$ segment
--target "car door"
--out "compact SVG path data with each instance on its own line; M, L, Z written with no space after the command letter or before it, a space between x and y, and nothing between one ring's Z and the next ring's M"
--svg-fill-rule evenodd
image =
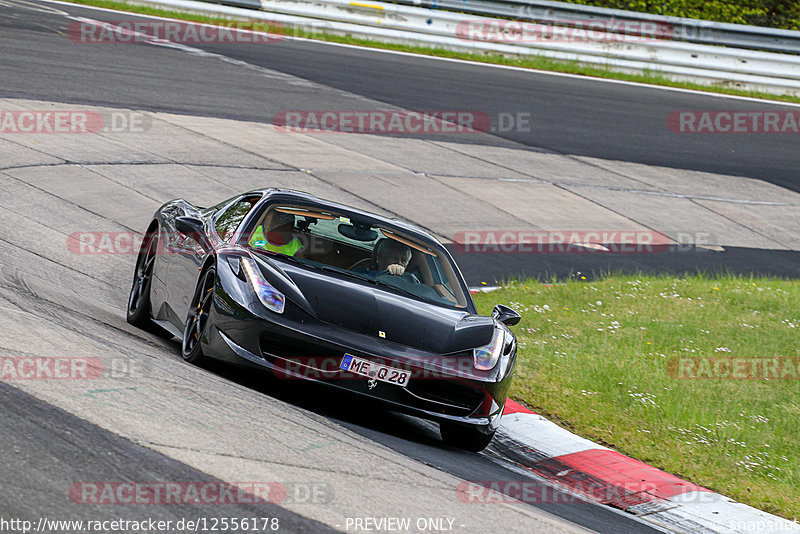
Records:
M203 221L203 236L194 236L180 233L175 241L176 253L171 264L168 276L171 289L174 296L171 303L181 327L188 316L190 306L197 284L200 271L208 256L217 248L228 241L249 212L261 197L260 195L243 195L234 199L218 211L207 215Z

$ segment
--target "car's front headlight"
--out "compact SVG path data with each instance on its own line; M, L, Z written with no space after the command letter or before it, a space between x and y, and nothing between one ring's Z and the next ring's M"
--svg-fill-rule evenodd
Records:
M250 258L242 258L241 263L254 291L263 305L269 309L279 314L283 313L285 306L285 298L283 294L272 286L264 277L258 265Z
M491 370L496 364L503 352L505 344L505 330L500 328L495 328L492 339L488 345L473 350L474 356L474 367L480 370Z

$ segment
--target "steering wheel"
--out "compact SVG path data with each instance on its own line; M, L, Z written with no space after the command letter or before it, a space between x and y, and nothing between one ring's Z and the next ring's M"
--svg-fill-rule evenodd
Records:
M372 263L372 259L373 258L369 257L367 258L363 258L359 260L349 267L348 270L352 270L357 267L363 264L368 265L371 261Z

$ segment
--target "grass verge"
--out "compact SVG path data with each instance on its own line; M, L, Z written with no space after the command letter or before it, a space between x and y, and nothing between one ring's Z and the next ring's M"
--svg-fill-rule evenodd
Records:
M711 86L688 82L677 81L652 73L632 74L616 72L608 69L584 65L574 61L562 61L541 57L519 59L496 54L485 54L458 52L437 48L389 43L354 37L290 29L277 25L270 28L271 32L319 40L374 48L394 50L424 55L460 59L477 62L580 75L701 91L787 102L800 103L800 97L747 91L721 86ZM223 24L230 23L230 19L151 7L110 0L66 0L72 3L175 19L215 24ZM242 46L257 46L251 44Z
M800 437L800 401L798 391L800 369L778 369L790 379L754 379L750 362L735 375L749 378L705 378L720 375L691 367L701 379L675 378L689 375L687 370L674 367L677 362L738 358L786 358L800 363L800 282L773 279L699 276L684 278L645 276L614 276L594 282L573 281L552 285L518 281L492 293L474 295L481 313L489 313L494 303L506 303L524 314L521 323L514 329L519 339L518 364L511 396L580 435L747 504L790 519L800 518L800 458L795 454Z

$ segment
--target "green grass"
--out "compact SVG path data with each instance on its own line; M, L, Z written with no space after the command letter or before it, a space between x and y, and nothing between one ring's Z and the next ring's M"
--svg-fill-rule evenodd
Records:
M407 45L383 42L341 35L305 31L300 29L277 25L269 27L271 32L325 41L375 48L394 50L424 55L467 60L476 62L511 66L531 69L597 77L709 92L787 102L800 103L800 97L741 90L721 85L711 86L688 82L675 81L667 77L652 73L632 74L616 72L608 69L584 65L573 61L562 61L539 57L509 57L498 54L465 53L430 47ZM145 6L110 0L66 0L74 3L176 19L207 23L229 24L231 19ZM242 44L242 46L256 46L251 44Z
M553 285L516 281L496 292L474 295L481 313L488 313L496 302L508 304L523 314L522 322L513 328L519 339L518 365L510 396L582 436L745 503L791 519L800 517L800 459L796 453L800 437L800 384L797 380L717 379L675 379L667 372L667 361L682 356L800 357L800 282L757 278L680 278L645 276L615 276L592 282L573 280Z

